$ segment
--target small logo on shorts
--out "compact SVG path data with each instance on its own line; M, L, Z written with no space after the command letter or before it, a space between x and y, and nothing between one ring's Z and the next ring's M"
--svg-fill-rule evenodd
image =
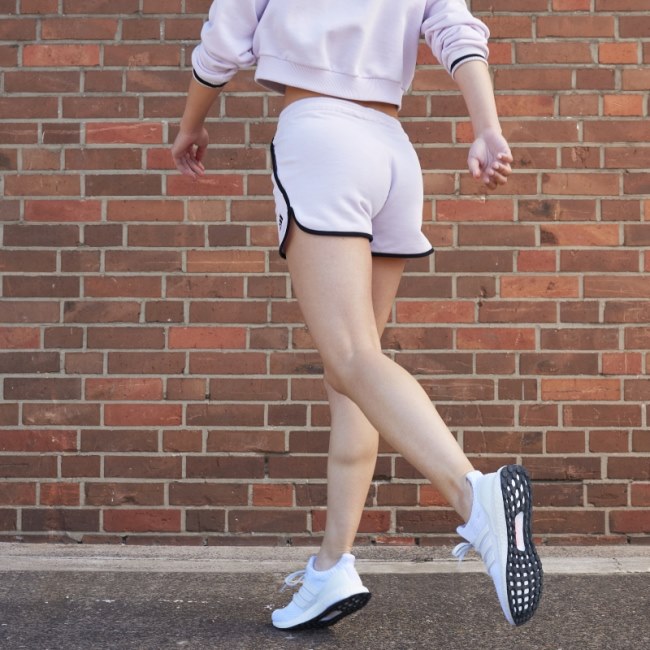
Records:
M278 226L280 230L282 227L283 222L284 218L282 215L279 215L278 218Z

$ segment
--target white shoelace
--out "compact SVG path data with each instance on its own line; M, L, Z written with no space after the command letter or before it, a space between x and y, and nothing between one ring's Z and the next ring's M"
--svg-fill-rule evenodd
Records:
M285 578L284 583L280 589L280 593L288 588L296 588L303 583L306 571L307 570L303 569L290 574Z
M468 552L474 547L470 542L464 542L456 545L452 551L452 556L459 558L459 565L463 561Z

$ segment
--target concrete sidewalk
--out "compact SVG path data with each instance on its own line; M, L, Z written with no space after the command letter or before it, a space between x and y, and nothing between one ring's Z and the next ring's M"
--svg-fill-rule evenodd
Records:
M534 620L518 629L511 628L502 616L492 585L479 560L469 558L459 566L448 548L362 547L355 549L358 569L373 596L367 608L329 629L315 632L285 633L270 626L270 610L287 603L291 593L277 591L285 574L300 569L313 549L254 547L155 547L0 544L0 648L9 650L110 649L164 650L173 648L257 650L327 648L366 649L411 648L529 650L647 650L650 646L650 547L540 548L545 571L545 588L542 604Z

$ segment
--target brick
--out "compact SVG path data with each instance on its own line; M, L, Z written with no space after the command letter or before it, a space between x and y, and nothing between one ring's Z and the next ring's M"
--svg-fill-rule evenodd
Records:
M610 116L621 116L638 117L643 115L644 105L645 98L641 95L622 95L605 95L603 98L603 109L604 115Z
M280 484L257 484L253 485L252 500L252 505L259 507L292 507L294 498L293 489L292 485Z
M8 377L4 383L4 395L6 399L23 400L44 400L48 399L57 400L77 400L81 398L81 380L72 378L18 378Z
M25 505L35 505L36 501L36 484L32 482L19 482L12 481L8 482L0 482L0 505L10 505L14 507Z
M186 528L188 532L220 532L225 531L225 527L226 515L224 510L209 509L211 510L186 510Z
M235 452L246 453L285 452L284 433L279 431L263 431L253 430L247 431L243 430L231 431L225 431L216 430L208 432L207 445L207 452Z
M90 5L82 0L64 0L63 5L64 15L85 14L134 14L138 12L139 8L139 0L96 0Z
M54 97L42 98L40 102L35 102L28 98L10 97L6 96L0 100L0 110L2 115L12 119L29 118L36 120L40 119L57 118L57 102Z
M162 184L160 176L156 175L136 174L128 175L124 174L106 175L95 175L87 174L85 177L87 196L98 197L105 197L114 196L118 197L129 196L137 197L146 196L159 196L162 192Z
M599 431L591 431L589 434L589 450L596 453L623 453L628 451L629 445L629 436L627 431L615 430L601 430Z
M104 482L86 481L84 485L86 505L117 507L121 505L134 506L162 506L164 502L164 486L162 482L154 483Z
M77 451L77 436L74 431L54 430L27 429L19 430L4 429L0 431L0 451L31 452L50 452Z
M541 332L540 342L542 349L568 349L572 350L607 349L617 349L619 346L619 332L613 329L601 329L591 328L587 329L573 328L564 328L560 329L549 329Z
M459 330L457 334L457 349L534 349L535 345L534 340L534 333L533 329L519 328L474 328Z
M585 297L624 298L650 298L650 285L642 277L628 277L623 284L618 277L609 276L592 275L584 277L584 293Z
M563 407L563 420L566 426L589 426L594 422L598 422L599 426L639 426L642 417L641 406L632 405L578 404L580 405L567 405Z
M76 455L74 456L63 456L61 459L61 476L64 478L80 478L85 477L98 478L100 475L100 465L101 463L100 456L84 455Z
M533 486L533 502L536 507L552 507L561 508L583 506L583 489L581 484L563 483L542 483L536 482Z
M80 176L72 174L26 174L17 176L5 175L5 194L8 196L18 196L22 197L39 196L79 196L80 192Z
M547 453L558 454L568 454L585 453L586 449L585 444L585 433L582 431L571 431L556 430L554 431L548 431L546 435L546 449Z
M85 453L92 452L158 452L158 435L155 430L123 429L114 430L108 429L100 430L82 430L80 450Z
M602 370L604 375L637 375L641 373L643 360L641 355L637 353L603 353L602 358Z
M79 296L80 291L79 280L78 278L63 276L58 277L53 275L41 277L23 276L15 276L5 275L3 279L3 292L5 296L10 297L74 297Z
M520 374L525 375L531 374L536 375L554 375L558 374L567 375L577 374L582 375L593 375L598 374L598 354L565 352L559 353L521 353L520 358Z
M0 372L5 373L28 373L51 372L58 372L60 363L59 358L59 354L55 352L20 352L4 352L0 353Z
M94 532L99 530L99 511L90 509L60 508L29 508L22 511L22 530L27 532L34 531L60 531L83 532Z
M230 479L240 478L252 479L264 477L264 458L260 457L240 456L220 456L188 456L186 460L186 470L187 478L208 478Z
M631 506L646 507L650 505L650 483L633 483L631 486Z
M83 343L83 329L74 327L49 327L44 330L44 348L82 349Z
M552 272L557 271L556 252L535 250L533 251L519 251L517 258L517 270L521 272Z
M601 250L597 251L583 250L569 250L560 252L560 267L562 271L571 272L601 272L605 271L618 272L636 272L639 267L638 255L634 251L616 250Z
M38 479L47 478L55 478L57 475L57 458L53 455L18 455L2 454L0 457L0 474L4 479L15 478L34 478Z
M105 532L180 532L180 511L171 509L123 509L121 510L106 510L103 514L103 524Z
M574 509L565 510L553 509L542 509L540 508L535 510L533 517L533 530L538 534L543 534L564 533L569 529L578 533L591 534L601 534L605 532L605 513L601 511L586 510L582 511L577 511Z
M167 196L239 196L243 195L243 181L241 175L229 174L219 174L209 175L207 174L199 180L195 181L186 177L179 175L169 176L167 183Z
M621 399L621 389L620 382L615 379L559 379L543 378L541 384L541 396L544 401L567 401L600 400L604 401L613 400L617 401Z
M593 220L597 207L595 200L586 199L582 200L564 199L554 199L547 198L540 200L525 200L519 201L519 217L520 221L527 221L544 222L551 221L555 222L562 221L589 221Z
M100 53L99 45L25 45L23 49L23 65L30 67L64 67L95 66L99 65Z
M560 304L560 321L570 323L600 323L599 303L595 301L581 301L579 302L569 302Z
M280 509L274 510L269 508L263 511L255 510L230 510L228 514L228 530L233 533L268 532L301 533L307 532L307 515L305 511L294 509Z
M9 426L9 425L14 426L18 425L18 404L12 403L6 403L4 404L0 404L0 425Z
M615 479L642 480L646 481L650 480L650 463L648 457L638 456L631 457L629 456L610 456L607 462L607 477Z
M76 506L80 505L80 486L78 483L56 482L40 483L40 505L55 506Z
M540 303L521 301L498 301L487 301L480 305L479 312L479 321L489 323L527 323L556 322L556 309L554 304L550 303Z
M238 484L209 483L205 482L198 483L194 482L172 482L169 486L169 500L171 505L188 506L240 506L247 505L248 499L248 491L247 486Z
M627 511L611 511L609 514L610 528L612 532L623 532L628 534L632 533L641 534L646 534L650 532L650 510L631 510Z
M101 205L99 201L71 200L64 201L58 200L27 200L25 203L25 221L48 222L54 222L58 223L76 221L80 222L85 221L99 221L101 218Z
M95 426L99 425L100 409L99 404L82 404L73 402L63 403L29 403L23 405L23 424L41 426L55 425L70 426L78 425Z
M29 348L38 349L40 346L40 330L36 328L26 327L0 327L0 349L24 349Z
M540 43L516 43L515 48L516 58L516 62L522 64L539 63L564 64L574 64L579 63L584 64L593 63L589 45L588 43L576 41L570 42L566 41L560 42L550 42Z
M163 439L162 450L166 452L178 453L185 452L201 452L203 447L202 440L203 436L201 431L180 429L182 430L171 430L163 432Z
M148 327L93 327L88 329L87 338L87 349L97 348L104 349L162 349L164 346L164 332L162 328Z
M104 421L106 425L111 426L139 425L144 426L179 426L182 422L182 405L146 405L134 403L135 404L107 404L104 408Z
M0 509L0 531L12 531L16 530L17 526L17 511L8 509Z
M559 298L563 297L570 298L575 298L579 297L579 282L577 277L559 276L531 276L520 275L516 276L504 276L501 281L501 295L505 298Z
M544 173L542 176L542 189L545 194L558 195L593 195L597 196L610 195L618 195L618 178L615 174L601 173L595 175L580 173Z
M104 476L108 478L164 479L180 478L181 472L181 458L177 456L114 456L106 455L104 459Z
M550 38L554 37L567 38L583 37L588 38L600 38L613 37L615 32L615 21L613 16L600 16L593 14L589 15L549 15L537 17L537 37L542 38Z
M598 55L600 64L635 64L639 62L638 53L639 48L637 42L625 42L611 43L601 42L598 46Z
M138 298L155 298L161 296L160 279L143 277L138 278L111 276L106 275L102 277L89 277L85 279L85 297L111 298L118 297L125 298L129 297Z

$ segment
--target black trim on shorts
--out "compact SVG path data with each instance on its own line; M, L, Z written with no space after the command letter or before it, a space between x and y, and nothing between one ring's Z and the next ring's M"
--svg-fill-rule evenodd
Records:
M405 254L397 253L390 253L372 252L373 257L399 258L419 258L426 257L434 253L434 249L433 247L428 250L422 253L416 253L412 254L404 253Z
M315 235L326 236L361 237L368 239L368 241L372 241L373 237L371 234L351 231L350 232L342 231L321 231L308 228L299 222L292 207L287 193L279 178L277 168L277 160L275 154L274 144L272 141L270 146L272 163L273 175L287 206L287 218L288 220L286 232L279 246L278 252L283 259L286 259L285 245L289 232L291 224L294 221L300 229L307 233Z
M486 61L486 59L482 54L476 53L465 55L460 57L453 62L450 67L450 74L452 74L455 68L462 62L468 59L474 59L479 60Z
M193 69L193 76L196 81L205 86L211 88L221 88L225 86L227 82L225 82L222 84L213 84L205 80L199 76L195 69Z

